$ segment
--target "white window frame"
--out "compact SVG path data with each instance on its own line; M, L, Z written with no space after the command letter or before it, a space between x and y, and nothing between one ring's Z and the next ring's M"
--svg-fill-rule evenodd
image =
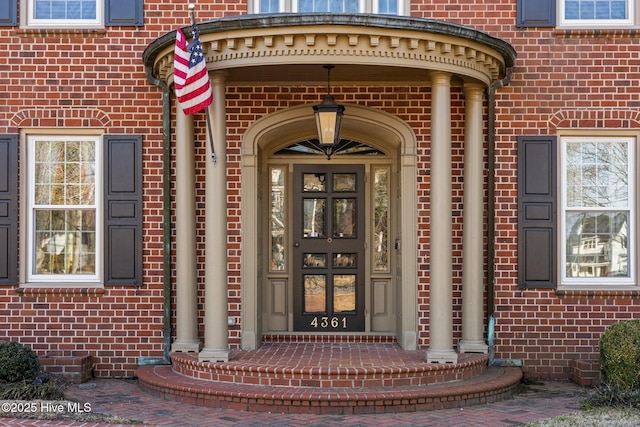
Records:
M558 234L559 246L558 273L560 277L560 284L572 289L582 286L590 288L607 289L618 287L626 288L637 285L637 277L638 263L636 256L638 243L637 226L637 208L638 198L636 192L638 176L636 153L637 137L604 135L600 136L561 136L559 146L560 156L560 173L558 184L560 189ZM587 211L628 211L630 220L628 225L627 238L629 251L628 266L629 273L628 277L566 277L566 255L567 251L566 242L566 213L580 210L580 208L567 208L567 184L566 180L567 172L567 146L568 142L628 142L628 168L628 208L603 208L583 209Z
M96 18L91 20L85 19L37 19L35 16L35 0L21 0L21 25L30 28L57 28L80 29L85 29L104 28L104 11L105 5L104 0L95 0L96 4Z
M21 241L26 242L26 251L22 253L24 269L21 273L21 282L26 285L62 285L66 287L81 286L94 286L101 285L103 280L103 214L103 143L101 135L91 134L63 134L56 132L44 134L39 132L25 135L26 153L26 178L23 193L25 202L22 215L25 220L26 227L22 227ZM95 194L94 203L96 227L95 234L95 272L91 274L35 274L35 220L34 216L35 206L35 142L40 141L80 141L94 140L95 146Z
M637 12L635 5L636 0L626 0L627 14L628 18L623 20L615 19L580 19L572 20L565 19L565 4L567 0L558 0L557 4L558 8L557 12L558 20L558 26L564 28L579 28L588 29L599 28L597 29L606 28L614 29L619 28L628 28L635 27L638 21Z

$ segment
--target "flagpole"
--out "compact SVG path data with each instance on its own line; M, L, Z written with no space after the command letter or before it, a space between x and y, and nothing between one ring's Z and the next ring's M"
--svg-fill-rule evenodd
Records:
M213 135L211 121L209 107L205 107L205 115L207 127L208 134L210 143L212 161L214 166L217 164L217 157L215 152L214 145ZM195 4L189 2L188 7L190 14L192 25L196 27L195 10Z

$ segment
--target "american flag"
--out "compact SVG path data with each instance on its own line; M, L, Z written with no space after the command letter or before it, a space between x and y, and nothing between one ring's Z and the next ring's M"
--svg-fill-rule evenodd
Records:
M199 37L198 29L195 22L192 27L193 31L193 38L191 43L187 44L185 35L180 28L177 29L176 44L174 54L174 81L177 98L185 114L190 115L201 111L210 105L213 100L213 95L207 70L202 47Z

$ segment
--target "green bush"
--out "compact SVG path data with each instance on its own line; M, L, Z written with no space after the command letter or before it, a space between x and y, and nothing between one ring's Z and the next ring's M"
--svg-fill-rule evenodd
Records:
M634 390L640 390L640 320L631 320L617 323L610 326L605 332L600 340L600 362L603 384L610 388L619 392L624 392Z
M10 383L28 380L33 380L37 375L40 369L40 364L37 355L32 349L17 342L0 342L0 381L5 381Z

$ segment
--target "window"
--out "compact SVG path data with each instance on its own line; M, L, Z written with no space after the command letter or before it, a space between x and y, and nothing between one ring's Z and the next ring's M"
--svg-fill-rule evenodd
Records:
M634 24L634 2L631 0L559 0L559 13L561 26L604 26L608 27L617 26L630 26Z
M99 137L40 136L28 136L28 144L27 229L28 243L27 282L98 282L101 277L100 266L101 252L101 194L100 190L101 164L101 146Z
M408 10L408 2L405 0L254 0L253 7L254 13L271 13L288 12L311 13L344 13L348 14L359 13L369 13L395 15L404 15L404 10Z
M568 137L561 140L561 163L562 167L561 184L561 255L560 270L563 284L635 284L635 209L634 142L634 138L590 138Z
M102 27L104 23L103 15L104 5L102 0L27 0L28 4L27 25L35 27L75 27L79 26L84 27Z

